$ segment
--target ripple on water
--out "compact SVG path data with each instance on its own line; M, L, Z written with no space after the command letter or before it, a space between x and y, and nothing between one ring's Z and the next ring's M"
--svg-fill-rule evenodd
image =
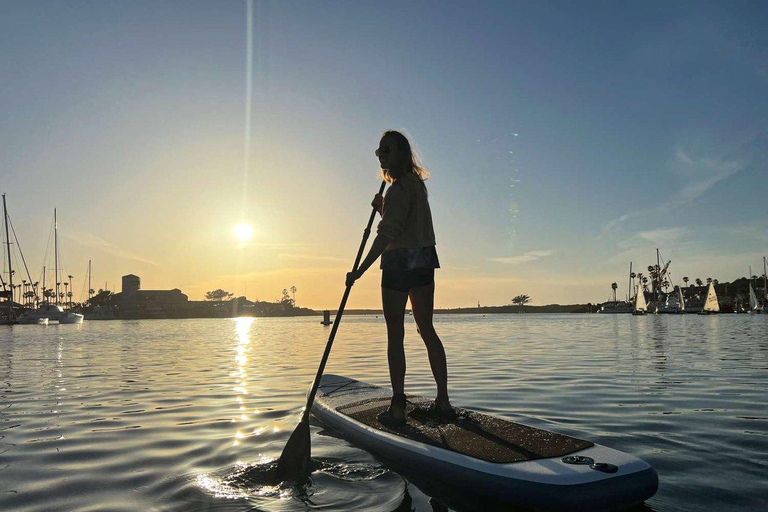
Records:
M17 512L114 510L179 512L240 510L293 511L312 509L434 512L447 504L455 510L495 510L492 506L464 500L456 489L442 489L428 476L398 471L312 421L313 456L320 464L304 487L270 481L269 471L297 423L328 334L312 317L283 319L213 319L174 321L86 322L79 328L0 328L0 509ZM766 470L768 403L766 385L768 317L723 316L713 319L685 316L642 318L589 315L437 316L436 324L448 354L452 402L459 405L600 442L643 457L657 469L661 479L659 493L642 510L754 511L768 509ZM387 386L386 343L383 318L344 317L326 370ZM434 396L435 391L425 351L410 317L406 326L407 392Z

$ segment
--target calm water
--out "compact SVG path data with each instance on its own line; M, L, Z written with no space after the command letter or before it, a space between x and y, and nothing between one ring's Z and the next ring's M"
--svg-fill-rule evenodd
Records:
M423 475L401 474L317 424L312 427L313 456L323 465L303 489L262 485L252 476L278 455L296 424L329 332L316 318L235 319L87 322L80 326L65 325L0 327L0 511L245 511L354 510L381 511L486 510L482 505L472 506ZM436 323L448 353L452 400L455 404L512 418L526 416L531 424L582 437L640 456L655 467L660 476L660 492L639 510L755 511L768 509L768 316L723 315L713 316L488 315L484 316L437 316ZM340 328L327 370L388 386L383 318L346 316ZM434 395L426 356L412 321L407 330L408 374L406 392Z

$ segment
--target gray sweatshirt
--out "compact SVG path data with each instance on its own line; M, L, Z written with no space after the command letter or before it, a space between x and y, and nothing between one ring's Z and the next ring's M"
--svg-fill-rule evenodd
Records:
M377 226L377 233L390 240L386 250L427 247L436 245L431 213L425 186L419 177L413 173L408 172L391 185L385 195L383 206L382 219Z

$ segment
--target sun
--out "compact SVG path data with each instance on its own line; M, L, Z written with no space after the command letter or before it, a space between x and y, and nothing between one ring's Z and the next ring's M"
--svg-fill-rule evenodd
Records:
M251 225L247 223L242 222L234 225L234 233L237 238L242 242L248 241L252 238L253 234L253 229Z

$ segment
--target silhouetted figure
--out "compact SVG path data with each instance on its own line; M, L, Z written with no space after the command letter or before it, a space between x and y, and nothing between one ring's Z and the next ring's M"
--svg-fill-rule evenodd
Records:
M383 217L377 228L377 235L369 252L356 272L347 273L347 285L353 284L381 256L382 282L382 301L388 336L388 359L393 395L390 408L379 417L383 423L395 426L406 424L404 382L406 367L404 347L404 329L405 307L409 298L414 319L428 351L429 362L437 385L437 395L434 406L435 412L446 418L454 417L447 390L447 366L444 348L433 326L434 300L434 270L440 266L435 248L435 238L425 182L429 173L422 167L405 136L398 131L386 131L375 153L380 163L383 179L391 184L385 198L377 193L372 203Z

